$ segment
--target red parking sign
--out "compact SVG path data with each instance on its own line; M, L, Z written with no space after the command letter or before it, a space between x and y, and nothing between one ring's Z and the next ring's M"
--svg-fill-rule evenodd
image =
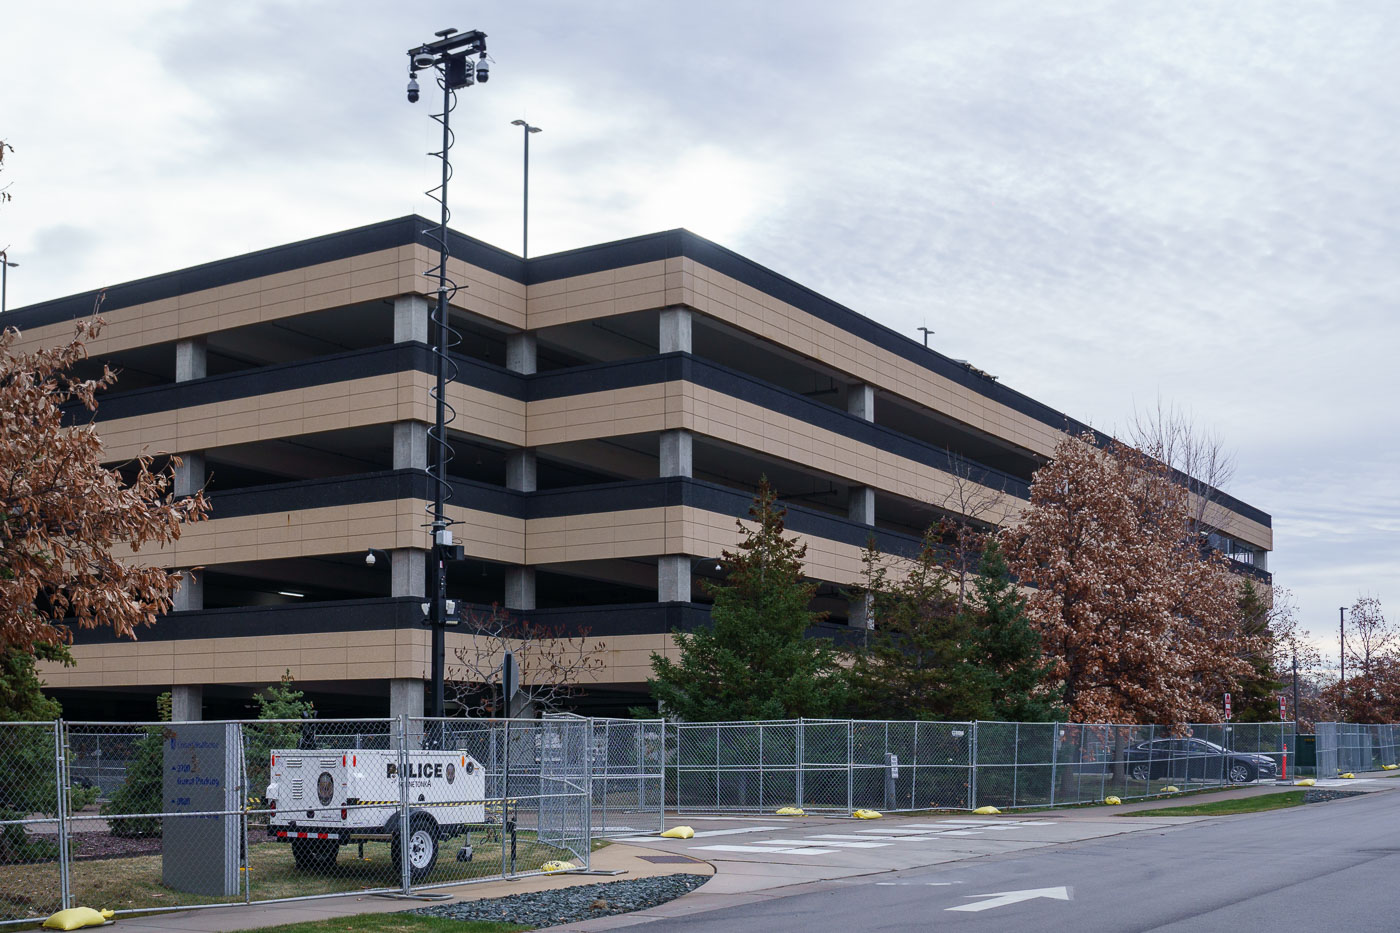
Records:
M1231 694L1227 693L1224 696L1224 717L1227 722L1232 718Z

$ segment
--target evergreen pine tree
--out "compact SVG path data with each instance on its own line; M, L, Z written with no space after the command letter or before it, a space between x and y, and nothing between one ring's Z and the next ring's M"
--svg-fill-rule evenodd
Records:
M1046 681L1055 665L1041 656L1039 636L1026 617L1026 601L1012 581L1001 548L993 537L985 541L974 587L975 599L967 608L968 634L963 655L963 674L974 686L975 701L961 713L961 718L1017 722L1063 721L1067 715L1060 703L1060 691L1047 688Z
M873 625L863 649L854 654L850 672L854 712L861 717L883 719L949 720L963 718L963 712L975 700L974 685L962 676L967 620L959 614L956 582L945 566L943 545L936 527L926 530L918 558L902 568L905 575L892 577L886 564L882 564L872 541L865 549L867 607Z
M148 727L145 735L135 743L133 757L128 765L122 785L115 790L101 809L101 814L109 816L108 824L112 835L123 837L161 836L162 822L160 816L142 816L138 814L158 814L162 812L163 778L165 763L165 730L160 727ZM168 723L172 717L172 699L169 691L157 696L158 720ZM123 820L109 817L129 814L134 815Z
M1273 644L1269 624L1269 608L1252 581L1246 580L1241 585L1239 601L1239 624L1240 634L1261 645L1261 649L1247 656L1253 672L1249 675L1240 679L1239 696L1232 697L1233 719L1239 722L1277 722L1279 717L1277 695L1284 687L1284 682L1277 677L1273 668Z
M258 711L257 719L277 721L245 725L244 730L245 759L250 797L261 797L269 780L271 751L275 749L300 748L302 743L304 727L303 722L315 716L314 704L304 698L304 692L295 688L293 675L286 669L279 682L254 695L253 699ZM283 722L279 720L291 720L295 722Z
M777 504L774 490L764 476L749 512L754 528L739 522L742 539L736 552L723 551L722 563L729 573L724 581L706 586L714 601L709 625L690 633L674 631L677 660L652 653L653 676L648 682L665 715L688 721L756 720L830 716L845 705L845 680L835 652L826 640L806 637L806 630L825 617L809 608L817 587L802 577L806 546L784 536L786 510Z

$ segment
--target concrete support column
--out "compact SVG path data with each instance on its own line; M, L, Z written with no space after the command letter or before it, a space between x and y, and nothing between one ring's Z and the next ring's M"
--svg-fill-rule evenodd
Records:
M505 570L504 608L516 610L531 610L536 608L536 583L534 567L514 566ZM537 454L532 448L522 448L508 453L506 464L506 485L508 489L523 492L534 492L537 488ZM509 370L523 374L534 374L537 370L537 340L535 334L527 332L507 336L506 366Z
M190 611L203 609L203 571L183 569L179 587L172 596L173 604L172 611Z
M394 343L412 342L429 343L429 303L426 297L419 295L405 295L394 298Z
M392 463L393 469L415 469L426 470L428 466L428 425L421 421L396 422L393 426L393 440Z
M690 431L678 430L661 431L659 446L659 476L664 477L693 477L693 440Z
M427 551L422 549L404 549L391 551L391 597L423 597L426 593Z
M537 370L537 342L535 334L530 332L523 332L518 334L508 335L506 345L506 367L511 371L524 374L534 374Z
M873 487L852 487L849 492L848 509L848 517L853 521L872 526L875 524L875 495Z
M202 721L203 689L202 685L174 685L171 690L172 710L172 721L179 722Z
M195 494L203 487L207 477L206 463L204 453L200 451L180 454L181 463L175 467L174 492L176 496L187 496Z
M417 678L395 678L389 680L389 694L390 716L395 717L404 714L414 717L423 717L425 710L425 681Z
M526 492L536 491L537 458L534 449L523 448L511 452L507 457L506 468L506 485L508 489Z
M182 382L204 378L207 374L207 345L204 336L178 340L175 349L175 382Z
M692 310L684 307L669 307L661 311L658 339L659 353L684 352L692 352Z
M504 605L506 609L523 610L532 610L536 608L535 569L528 566L508 567L505 573L505 594Z
M691 558L687 555L663 555L658 558L658 602L689 602L691 598Z
M848 412L872 423L875 419L874 400L874 388L867 384L855 384L848 389L847 402Z

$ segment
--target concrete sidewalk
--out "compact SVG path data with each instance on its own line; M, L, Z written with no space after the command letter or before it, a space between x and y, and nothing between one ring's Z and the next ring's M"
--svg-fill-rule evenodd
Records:
M704 861L657 863L645 859L663 854L628 844L613 844L592 853L592 866L595 871L621 870L618 876L569 874L534 876L513 881L493 881L437 889L430 893L451 895L443 900L400 899L370 895L349 895L276 903L192 910L117 918L117 924L124 933L222 933L311 921L326 920L367 913L386 913L409 910L419 906L494 898L528 892L603 882L682 873L712 875L715 867Z

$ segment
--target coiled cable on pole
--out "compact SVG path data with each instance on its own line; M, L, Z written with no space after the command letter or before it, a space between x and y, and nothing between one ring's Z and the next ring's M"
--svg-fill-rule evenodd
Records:
M446 397L446 386L457 378L459 370L450 354L450 349L461 343L461 335L450 325L450 304L460 287L449 275L447 265L450 254L447 238L450 212L447 202L447 186L453 175L450 153L455 137L449 125L449 118L456 105L457 96L440 73L437 80L444 93L443 112L431 114L431 118L442 126L442 149L427 154L442 162L442 181L424 193L440 205L440 224L421 231L427 240L438 247L438 261L423 274L436 282L437 299L429 318L429 325L437 337L432 342L432 351L438 359L434 371L441 374L430 391L430 398L443 412L428 429L429 450L438 455L430 458L428 473L437 486L433 503L425 508L433 518L429 525L436 531L456 523L446 515L445 504L453 498L453 490L447 478L447 466L454 458L454 452L446 437L446 426L456 420L456 411Z

